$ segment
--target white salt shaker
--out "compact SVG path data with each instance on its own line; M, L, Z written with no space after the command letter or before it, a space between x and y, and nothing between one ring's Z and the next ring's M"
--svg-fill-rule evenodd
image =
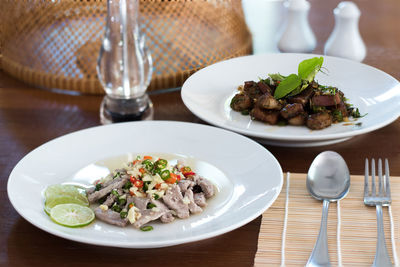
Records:
M346 58L360 62L366 57L366 47L359 32L358 23L361 13L356 4L349 1L340 2L333 12L335 17L335 26L333 31L327 41L324 48L324 54L327 55L336 56Z
M310 7L310 3L305 0L289 0L283 3L286 10L286 22L284 26L282 35L278 43L278 47L281 52L287 52L310 53L315 49L316 45L316 39L314 34L309 24L308 19L308 14Z

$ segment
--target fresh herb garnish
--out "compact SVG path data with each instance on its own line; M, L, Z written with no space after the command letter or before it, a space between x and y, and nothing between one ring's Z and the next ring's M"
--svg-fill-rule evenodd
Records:
M323 63L323 57L315 57L310 59L304 60L299 64L298 69L298 74L291 74L285 77L285 76L278 74L269 74L271 78L275 81L276 80L280 82L275 91L274 96L277 99L283 98L287 95L296 95L308 87L309 84L313 81L315 76L321 68Z
M277 100L278 99L282 98L287 95L301 85L301 80L298 75L294 74L292 74L290 75L282 81L279 84L275 91L274 96Z
M343 116L341 111L339 110L334 110L332 114L334 118L334 120L338 122L342 122L343 120Z
M279 73L275 73L277 74L268 74L271 78L272 80L276 82L277 81L281 82L282 81L288 77L286 76L284 76Z
M363 115L361 115L358 108L354 108L356 109L353 109L351 114L353 118L361 118L367 115L367 113Z
M315 75L319 72L322 66L323 62L323 57L315 57L313 58L304 60L299 64L298 69L298 75L301 79L306 81L310 84L314 79Z
M153 196L155 200L157 200L161 197L157 194L154 194Z

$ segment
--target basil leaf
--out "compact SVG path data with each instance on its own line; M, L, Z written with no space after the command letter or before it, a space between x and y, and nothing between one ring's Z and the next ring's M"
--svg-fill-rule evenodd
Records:
M294 96L300 93L310 85L306 82L303 82L301 86L298 87L290 93L289 92L289 96Z
M275 91L274 96L277 99L281 98L292 92L294 90L298 88L301 84L302 83L300 78L299 76L295 74L292 74L288 76L282 81L281 81Z
M308 81L310 84L314 79L314 78L317 73L321 68L323 63L323 57L315 57L310 59L304 60L299 64L298 69L298 74L301 79L304 80Z
M284 76L279 73L275 73L277 74L268 74L271 78L272 80L277 81L282 81L286 78L288 77L286 76Z

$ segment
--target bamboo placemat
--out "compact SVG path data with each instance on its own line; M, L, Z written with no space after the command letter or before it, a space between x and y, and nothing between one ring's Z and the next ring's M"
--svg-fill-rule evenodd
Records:
M375 207L366 207L363 202L363 196L364 176L351 176L351 186L349 194L340 203L340 219L341 229L340 233L341 257L342 266L370 266L374 258L376 246L376 212ZM305 265L314 246L319 230L322 211L322 202L314 199L309 195L306 186L306 174L298 174L290 173L289 196L285 245L285 266L301 266ZM267 211L263 213L258 242L258 248L255 259L255 266L279 266L281 262L281 251L286 199L286 176L281 194L275 202ZM399 240L400 192L400 177L391 177L392 206L391 210L393 221L396 252L399 256L400 245ZM328 218L328 239L330 258L333 266L338 266L337 233L337 203L331 203ZM384 207L383 212L386 242L393 264L394 264L388 208Z

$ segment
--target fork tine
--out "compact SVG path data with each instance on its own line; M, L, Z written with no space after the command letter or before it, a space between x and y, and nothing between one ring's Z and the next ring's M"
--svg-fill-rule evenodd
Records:
M364 188L364 197L368 197L369 195L369 187L368 183L369 177L369 173L368 158L366 158L365 161L365 171Z
M383 193L383 186L382 169L382 161L380 157L378 160L378 173L379 189L379 197L383 197L384 196Z
M385 186L386 196L390 199L391 199L390 182L389 166L388 159L385 159L385 174L386 188Z
M372 175L371 182L371 194L374 198L376 195L375 178L375 160L376 159L372 158L371 163L371 177Z

